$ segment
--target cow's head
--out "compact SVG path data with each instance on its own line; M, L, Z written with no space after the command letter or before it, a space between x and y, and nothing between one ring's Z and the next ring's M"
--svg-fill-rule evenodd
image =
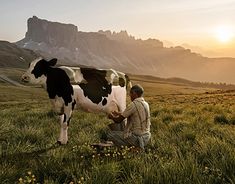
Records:
M49 61L44 60L46 59L39 58L41 59L37 59L31 62L28 69L22 76L22 81L27 83L38 84L45 84L46 80L46 78L48 70L51 66L55 66L57 59L52 59Z

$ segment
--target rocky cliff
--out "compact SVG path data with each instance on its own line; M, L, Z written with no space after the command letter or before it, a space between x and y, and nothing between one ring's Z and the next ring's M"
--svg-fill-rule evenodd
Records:
M28 29L25 36L25 41L34 40L32 41L39 42L37 43L43 42L51 46L51 47L56 46L63 47L67 47L69 48L76 43L77 32L78 32L77 26L75 26L71 24L63 24L55 22L50 22L46 20L42 20L38 18L35 16L31 17L33 18L29 18L27 23Z

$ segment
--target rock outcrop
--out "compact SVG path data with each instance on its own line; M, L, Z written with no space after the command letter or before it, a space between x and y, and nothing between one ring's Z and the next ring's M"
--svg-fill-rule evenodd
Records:
M64 24L56 22L48 22L50 21L40 19L35 16L32 16L34 17L28 19L28 24L27 22L28 30L25 36L25 41L27 41L31 40L38 43L43 42L53 47L56 46L63 47L67 47L69 48L76 43L77 33L78 31L77 26L70 24Z

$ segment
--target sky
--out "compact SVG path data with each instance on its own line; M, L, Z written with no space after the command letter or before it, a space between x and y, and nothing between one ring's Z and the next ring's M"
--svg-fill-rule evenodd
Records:
M117 32L125 30L131 35L137 38L145 39L152 38L158 39L164 42L165 46L175 46L184 44L191 48L201 52L204 55L211 57L235 57L235 0L111 0L21 0L0 0L1 5L0 10L1 14L0 19L0 40L6 40L12 42L18 41L24 37L27 30L27 19L35 15L39 18L64 23L70 23L77 26L79 31L90 32L95 32L99 30L109 30Z

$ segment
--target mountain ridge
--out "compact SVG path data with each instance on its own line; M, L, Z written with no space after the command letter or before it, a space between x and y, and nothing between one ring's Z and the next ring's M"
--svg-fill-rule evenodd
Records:
M3 82L6 82L15 85L19 85L15 83L15 80L18 84L20 81L20 77L25 69L26 69L31 61L36 58L40 56L39 55L30 50L26 49L20 48L14 44L6 41L0 41L0 74L1 72L0 80L0 82L2 78ZM135 75L127 73L132 81L137 82L142 82L152 84L161 84L181 86L185 86L185 88L191 87L202 88L209 88L226 90L230 90L235 89L235 85L226 84L222 83L198 82L188 80L188 79L179 78L173 77L175 78L164 78L148 75ZM80 65L79 67L86 67L88 66L84 66Z
M163 42L156 39L148 39L146 40L136 39L125 31L117 32L106 31L90 32L83 32L78 30L77 26L70 24L64 24L40 19L35 16L28 19L28 29L24 38L16 43L19 47L31 49L47 58L56 57L65 62L61 64L78 65L84 65L99 68L113 68L125 72L142 75L148 74L150 75L164 77L177 77L184 78L195 81L203 81L218 82L235 83L235 75L232 70L235 66L235 58L208 58L183 47L179 46L167 48L163 46Z

